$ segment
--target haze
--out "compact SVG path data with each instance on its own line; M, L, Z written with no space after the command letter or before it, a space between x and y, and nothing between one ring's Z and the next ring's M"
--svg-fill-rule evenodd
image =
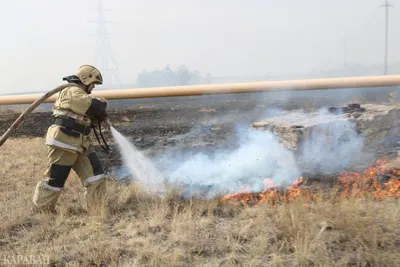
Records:
M236 77L271 75L288 75L302 73L313 73L320 70L339 68L345 64L382 65L384 57L385 9L379 7L385 2L378 0L337 0L323 1L319 0L253 1L225 0L212 1L208 0L171 0L167 1L155 0L138 1L126 0L103 0L106 19L114 24L107 24L114 57L118 65L123 83L134 85L137 75L143 70L162 69L168 64L173 67L183 64L204 74L211 73L213 77L231 77L231 81L235 81ZM50 90L62 82L61 77L72 74L81 64L96 64L96 24L88 21L96 20L98 1L2 0L0 4L0 74L0 94ZM400 37L399 33L400 17L400 8L397 0L391 0L394 7L389 9L389 66L400 63Z

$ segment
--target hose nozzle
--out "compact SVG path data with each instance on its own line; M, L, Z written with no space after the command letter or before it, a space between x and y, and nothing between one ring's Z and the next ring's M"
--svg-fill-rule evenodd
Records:
M112 125L108 118L107 119L106 118L104 122L110 127L112 127Z

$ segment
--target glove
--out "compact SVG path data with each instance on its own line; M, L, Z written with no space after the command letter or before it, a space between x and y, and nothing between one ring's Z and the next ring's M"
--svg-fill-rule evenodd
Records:
M108 120L107 114L103 114L99 116L99 120L101 121L105 121Z
M105 113L99 117L99 121L104 122L107 126L111 127L112 125L108 118L108 115Z

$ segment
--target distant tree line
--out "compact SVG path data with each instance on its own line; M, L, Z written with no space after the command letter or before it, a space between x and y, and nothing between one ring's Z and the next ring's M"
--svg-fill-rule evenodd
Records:
M178 86L198 84L219 83L250 82L280 80L301 79L324 78L344 77L355 76L383 75L383 66L379 64L372 65L352 64L346 64L338 67L327 69L321 69L310 73L284 74L270 74L238 77L232 76L223 77L213 76L211 74L201 75L199 71L190 69L185 65L181 65L173 69L168 65L161 69L157 69L150 71L143 71L137 76L135 86L140 88L147 87ZM389 65L389 74L396 74L400 73L400 61Z
M136 82L136 86L141 88L146 87L176 86L199 84L210 83L211 79L211 74L208 73L207 75L203 76L196 70L191 70L185 65L180 65L174 70L168 65L162 69L158 69L150 71L142 71L137 77Z

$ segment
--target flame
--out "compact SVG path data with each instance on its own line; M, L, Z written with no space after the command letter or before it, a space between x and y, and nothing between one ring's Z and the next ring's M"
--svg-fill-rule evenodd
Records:
M395 169L385 170L388 161L386 157L374 162L371 167L362 172L343 172L338 177L338 191L335 196L336 199L340 199L354 197L359 197L372 196L373 198L381 200L387 197L400 197L400 169ZM260 193L251 193L251 185L246 185L236 193L225 195L221 200L233 202L238 205L255 205L265 203L272 205L280 203L288 203L302 196L306 202L318 200L321 196L317 193L301 186L305 184L303 177L298 177L300 178L294 181L285 189L273 183L272 179L268 178L264 179L264 190Z

